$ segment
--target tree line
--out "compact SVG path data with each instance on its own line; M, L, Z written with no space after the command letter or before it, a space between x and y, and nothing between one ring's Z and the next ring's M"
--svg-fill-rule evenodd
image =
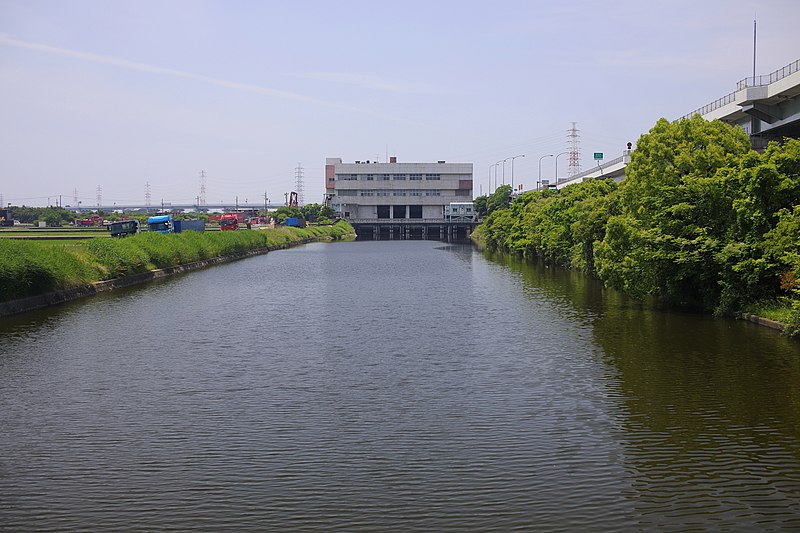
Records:
M81 220L93 214L97 214L110 221L135 218L143 222L153 213L145 213L137 211L125 213L114 211L97 210L93 211L85 210L80 213L60 207L45 207L9 206L9 218L27 224L33 224L44 221L48 227L53 227L74 225L76 220ZM303 217L307 222L323 224L332 224L336 217L336 211L331 207L313 203L315 204L306 204L299 207L279 207L276 211L264 213L275 217L281 223L288 217ZM207 221L209 216L207 212L198 211L181 214L178 218L186 218L199 219Z
M748 136L741 128L696 116L676 122L661 119L638 142L621 183L594 179L558 190L531 191L512 199L510 186L500 187L491 195L476 199L476 210L486 216L475 237L491 251L497 250L588 272L610 286L638 298L652 297L669 304L706 310L722 315L735 315L761 304L785 307L788 334L800 333L800 141L793 139L770 143L762 153L751 150Z

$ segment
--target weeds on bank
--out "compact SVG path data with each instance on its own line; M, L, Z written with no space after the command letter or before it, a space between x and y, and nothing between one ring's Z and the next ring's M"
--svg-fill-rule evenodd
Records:
M271 246L288 244L315 237L341 238L353 232L352 227L345 223L338 223L332 226L303 228L278 228L263 230L219 232L188 232L177 234L144 233L122 239L91 239L81 246L0 239L0 302L88 284L98 281L139 274L155 269L167 268L215 257L238 254Z

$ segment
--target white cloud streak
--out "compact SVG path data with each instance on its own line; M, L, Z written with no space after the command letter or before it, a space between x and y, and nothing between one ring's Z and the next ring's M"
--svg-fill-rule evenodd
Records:
M274 89L258 85L227 80L164 67L131 61L117 57L68 49L17 39L5 33L0 32L0 45L4 45L28 50L74 58L98 64L102 64L130 70L174 77L181 78L235 90L265 95L277 98L327 107L350 112L354 112L368 115L378 118L401 122L409 122L408 120L380 114L311 97L296 93Z
M302 78L352 85L372 90L376 90L388 92L410 94L451 95L456 93L428 84L424 84L402 83L387 81L377 77L363 74L355 74L331 72L300 72L291 75Z

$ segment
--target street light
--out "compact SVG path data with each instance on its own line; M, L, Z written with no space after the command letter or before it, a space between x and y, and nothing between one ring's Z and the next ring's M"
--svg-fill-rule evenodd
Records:
M543 158L548 157L553 157L553 154L548 154L539 158L538 165L538 172L537 191L541 190L540 189L541 177L541 162Z
M521 157L525 157L525 153L520 155L514 156L510 158L512 162L511 165L511 181L512 191L514 187L514 159Z
M557 154L555 157L555 178L556 184L558 183L557 164L558 157L562 156L560 155L565 155L569 153L570 152L564 152Z
M495 163L495 178L494 182L495 190L497 189L497 171L496 173L497 167L504 161L499 161Z
M503 160L502 173L502 184L505 185L505 179L504 174L505 162L510 159L513 159L510 157Z

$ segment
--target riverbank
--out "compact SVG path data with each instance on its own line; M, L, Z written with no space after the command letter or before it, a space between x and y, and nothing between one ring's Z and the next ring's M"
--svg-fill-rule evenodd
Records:
M34 243L27 241L0 241L0 317L50 306L114 289L147 282L156 279L314 241L347 239L354 236L352 226L343 221L330 226L317 226L300 229L284 227L234 232L202 233L192 232L168 235L146 233L123 239L95 239L79 245Z
M737 318L768 328L781 332L793 337L798 335L791 331L787 331L787 324L791 319L793 311L791 303L783 303L777 299L760 305L752 305L737 315ZM470 236L470 238L476 248L482 251L486 250L486 239L483 225L476 228ZM508 250L494 250L502 253L509 254ZM785 320L788 316L789 320Z
M721 316L757 315L783 322L787 336L800 335L800 180L796 177L800 158L800 140L788 139L781 144L771 142L763 152L752 151L748 137L740 128L696 117L673 123L661 119L649 133L641 136L626 168L624 181L590 180L558 189L526 192L513 197L510 186L500 186L491 196L476 200L476 211L485 216L478 235L488 251L499 251L531 260L539 260L592 275L610 287L642 301L650 298L674 308L701 310Z

